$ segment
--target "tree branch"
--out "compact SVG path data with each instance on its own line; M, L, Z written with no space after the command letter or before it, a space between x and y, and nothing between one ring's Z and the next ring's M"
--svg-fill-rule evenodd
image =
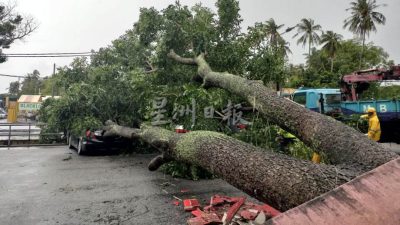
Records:
M174 60L183 64L192 65L197 65L196 61L194 60L196 59L190 58L184 58L178 55L173 51L175 50L170 50L169 54L168 52L168 57Z
M179 57L172 49L167 57L183 64L194 65L198 65L198 75L213 86L222 88L244 98L265 117L284 129L295 135L306 144L315 150L325 153L333 164L338 165L343 164L349 167L358 168L362 171L368 171L378 166L398 157L398 155L375 142L370 140L364 135L352 128L330 117L309 110L287 99L277 96L275 92L269 89L260 83L251 81L239 76L227 73L221 73L212 71L202 55L192 59Z

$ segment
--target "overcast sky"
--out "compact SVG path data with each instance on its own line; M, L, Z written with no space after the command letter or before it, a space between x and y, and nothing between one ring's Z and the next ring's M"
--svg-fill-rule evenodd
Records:
M38 53L61 52L84 52L106 46L121 35L128 29L132 28L133 23L138 19L140 7L149 7L153 6L158 9L162 9L176 0L34 0L17 0L17 11L34 17L39 25L38 29L23 42L19 41L13 44L11 48L3 51L7 53ZM273 17L277 23L292 26L299 22L302 18L312 18L326 30L332 30L343 35L345 39L352 38L353 34L343 29L343 20L350 15L344 10L349 7L350 0L240 0L241 15L244 20L242 24L243 31L256 22L263 22ZM396 63L400 63L400 0L378 0L379 4L384 3L388 5L379 9L387 18L386 26L378 26L378 32L371 34L368 40L384 48ZM10 58L7 62L0 64L0 74L26 75L35 69L39 70L42 76L46 76L52 73L53 62L60 66L68 65L72 59L67 58ZM290 42L290 46L293 53L290 57L290 63L304 63L304 54L307 50L297 45L292 37L296 31L283 35ZM181 4L192 6L200 1L203 5L215 10L215 0L181 0ZM10 82L17 78L0 77L0 93L6 92Z

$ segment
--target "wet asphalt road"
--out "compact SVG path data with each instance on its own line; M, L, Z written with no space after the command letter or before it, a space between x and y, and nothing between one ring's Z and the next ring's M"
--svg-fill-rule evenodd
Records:
M215 194L224 194L232 196L239 196L244 194L220 179L193 181L172 178L159 172L151 172L147 170L146 165L151 159L153 155L113 156L79 156L65 146L58 147L0 148L0 225L65 224L71 225L92 224L186 224L186 219L191 215L183 211L182 205L176 206L172 204L174 195L180 198L196 197L204 204ZM189 190L189 192L181 193L183 189Z

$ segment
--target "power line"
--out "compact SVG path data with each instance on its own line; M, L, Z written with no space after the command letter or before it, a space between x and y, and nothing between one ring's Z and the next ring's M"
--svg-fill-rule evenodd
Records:
M7 54L7 53L2 54L2 56L10 58L45 58L64 57L74 57L91 56L97 52L73 52L67 53L63 52L59 52L57 53L11 53Z
M7 53L4 54L10 56L17 55L71 55L90 54L97 53L95 52L75 52L71 53Z
M5 57L10 58L45 58L62 57L76 57L87 56L91 56L94 54L85 54L87 55L81 54L83 55L4 55Z
M0 76L13 77L20 78L24 78L28 76L11 75L5 74L4 74L0 74Z

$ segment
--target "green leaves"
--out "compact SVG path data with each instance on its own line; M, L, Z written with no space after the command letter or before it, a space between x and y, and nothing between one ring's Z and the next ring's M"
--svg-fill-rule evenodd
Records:
M376 24L380 24L385 25L386 19L384 15L374 10L383 5L376 4L376 0L358 0L350 3L351 7L347 9L352 15L344 21L344 28L347 28L354 33L360 35L360 37L365 38L365 35L369 36L370 31L376 31Z
M239 7L239 1L233 0L219 0L216 2L216 6L218 10L218 28L217 28L220 38L221 36L221 41L227 41L234 40L239 36L240 32L240 24L242 21L241 17L239 13L240 8Z
M322 45L322 49L327 52L330 57L333 58L335 55L340 46L340 41L342 40L343 36L332 31L327 31L327 32L322 34L321 37L321 41L320 41Z
M344 21L344 28L348 28L351 32L358 35L362 40L362 50L360 56L359 69L362 69L363 57L364 57L363 53L366 36L369 36L370 31L375 31L376 33L376 28L375 24L380 24L385 25L386 19L384 15L374 10L383 5L376 4L376 0L358 0L355 2L350 2L351 7L346 10L351 11L351 16Z
M134 25L134 29L135 33L140 34L139 39L141 44L147 47L148 46L152 43L157 41L158 35L161 28L162 22L162 17L158 11L154 8L152 7L148 9L146 8L141 8L140 11L139 21Z
M311 47L315 45L318 45L320 41L319 33L321 32L321 26L317 24L315 24L313 19L309 19L303 18L299 24L297 24L297 30L298 32L292 37L295 37L300 36L300 37L297 42L297 44L302 44L304 48L307 43L309 46L309 56L311 53Z
M335 62L332 67L331 55L324 48L320 50L313 49L313 50L309 58L308 56L307 63L308 67L306 69L298 66L291 67L289 72L290 76L290 83L289 85L296 88L302 85L309 87L338 87L338 81L340 80L340 76L351 73L358 70L359 66L359 57L362 50L362 44L355 40L345 40L337 43L340 48L337 48L335 55ZM364 50L364 60L362 64L362 68L369 68L381 64L387 64L388 54L380 47L369 43Z
M25 17L25 18L15 12L15 5L0 3L0 63L6 62L6 58L2 54L1 49L10 48L11 44L16 40L22 39L31 33L36 29L36 25L32 18Z

